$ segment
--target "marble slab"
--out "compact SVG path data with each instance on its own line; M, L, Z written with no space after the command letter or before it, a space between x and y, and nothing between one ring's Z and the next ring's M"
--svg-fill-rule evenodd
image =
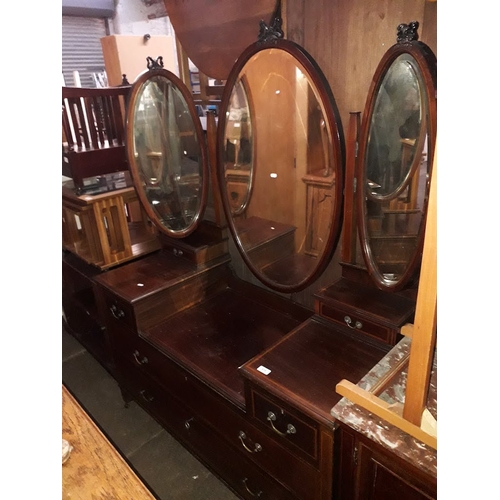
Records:
M376 442L403 459L424 470L432 476L437 477L437 451L410 435L360 406L353 403L346 398L342 398L331 410L332 416L361 434ZM405 357L409 355L411 344L411 339L405 337L378 363L357 384L361 389L370 390L393 367ZM389 404L404 403L408 364L400 372L378 396ZM435 356L431 376L427 404L427 408L433 417L437 420L437 356Z

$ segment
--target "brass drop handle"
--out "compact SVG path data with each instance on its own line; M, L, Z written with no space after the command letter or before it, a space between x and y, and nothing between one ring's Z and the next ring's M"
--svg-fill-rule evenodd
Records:
M150 395L149 396L147 395L145 390L141 390L140 393L140 394L144 400L148 402L152 402L154 400L154 396Z
M353 327L352 324L352 320L350 317L346 315L344 318L344 320L348 327L352 329L360 329L364 326L363 325L360 321L356 321Z
M140 354L138 350L135 350L133 353L134 358L136 362L140 365L146 364L148 363L148 359L145 355L144 357L140 358Z
M276 433L283 437L285 437L290 434L296 434L296 429L293 425L289 423L287 426L287 428L286 432L283 432L276 428L273 422L276 421L276 415L271 411L269 411L267 416L267 420L269 421L272 428Z
M184 422L184 425L187 430L189 430L191 426L191 422L195 419L194 418L190 418Z
M259 497L262 495L262 491L257 492L259 493L254 493L248 486L247 484L248 478L244 478L243 481L242 480L244 486L248 493L254 497Z
M114 304L110 306L110 310L112 314L116 319L120 319L124 317L125 317L125 315L124 311L120 309Z
M246 445L245 443L246 435L244 431L240 431L238 436L244 448L250 453L254 453L262 451L262 447L259 443L255 443L254 448L253 450Z

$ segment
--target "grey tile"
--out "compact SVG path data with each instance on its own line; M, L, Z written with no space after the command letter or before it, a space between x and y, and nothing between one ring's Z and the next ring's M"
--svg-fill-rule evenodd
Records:
M66 361L86 351L86 349L71 335L65 331L63 326L62 335L62 362Z
M132 453L162 431L162 427L140 407L134 401L126 408L117 382L87 351L63 363L62 375L63 381L84 407L100 425L115 445L126 455Z
M104 431L111 441L127 458L133 467L161 500L239 500L232 492L138 405L133 401L126 408L117 382L79 342L63 330L62 357L62 380L86 410Z
M237 496L169 434L164 431L131 455L128 458L141 476L162 500L238 500Z

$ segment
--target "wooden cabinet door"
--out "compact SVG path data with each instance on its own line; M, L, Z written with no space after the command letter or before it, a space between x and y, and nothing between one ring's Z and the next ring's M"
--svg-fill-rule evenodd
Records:
M358 459L355 483L355 498L361 500L426 500L436 498L435 491L433 492L431 487L413 475L411 469L406 469L397 461L378 453L363 443L358 442L357 447Z
M410 464L376 444L362 437L358 434L341 428L337 438L336 457L335 461L337 465L335 476L334 499L341 500L427 500L437 498L437 484L436 479L429 476Z

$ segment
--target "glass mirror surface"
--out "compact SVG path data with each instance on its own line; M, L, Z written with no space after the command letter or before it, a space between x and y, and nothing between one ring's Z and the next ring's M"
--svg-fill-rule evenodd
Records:
M220 129L219 174L226 211L238 248L252 271L265 284L279 291L293 291L303 288L316 277L333 247L333 241L339 235L334 229L339 223L342 200L343 162L337 126L329 95L312 75L313 68L305 59L299 60L293 52L279 48L265 48L247 56L232 80L231 93L219 122Z
M225 171L227 195L232 215L238 215L243 213L250 198L253 178L253 154L252 117L249 100L249 95L244 77L238 79L232 90L226 124L225 142Z
M381 284L390 287L395 285L402 279L416 255L421 243L429 185L430 165L428 157L429 135L429 116L428 93L422 73L414 57L408 53L403 53L394 59L383 76L376 92L369 124L364 165L364 222L366 251L370 264Z
M144 79L131 102L132 110L132 135L129 147L129 157L136 182L136 186L157 222L170 234L185 233L197 222L201 207L203 184L203 155L197 132L190 109L179 87L161 70Z
M378 90L371 119L367 154L366 173L369 188L368 195L377 198L393 198L407 182L416 156L416 151L421 151L421 131L425 132L425 122L422 93L422 88L416 63L411 55L403 54L398 57L387 71Z

